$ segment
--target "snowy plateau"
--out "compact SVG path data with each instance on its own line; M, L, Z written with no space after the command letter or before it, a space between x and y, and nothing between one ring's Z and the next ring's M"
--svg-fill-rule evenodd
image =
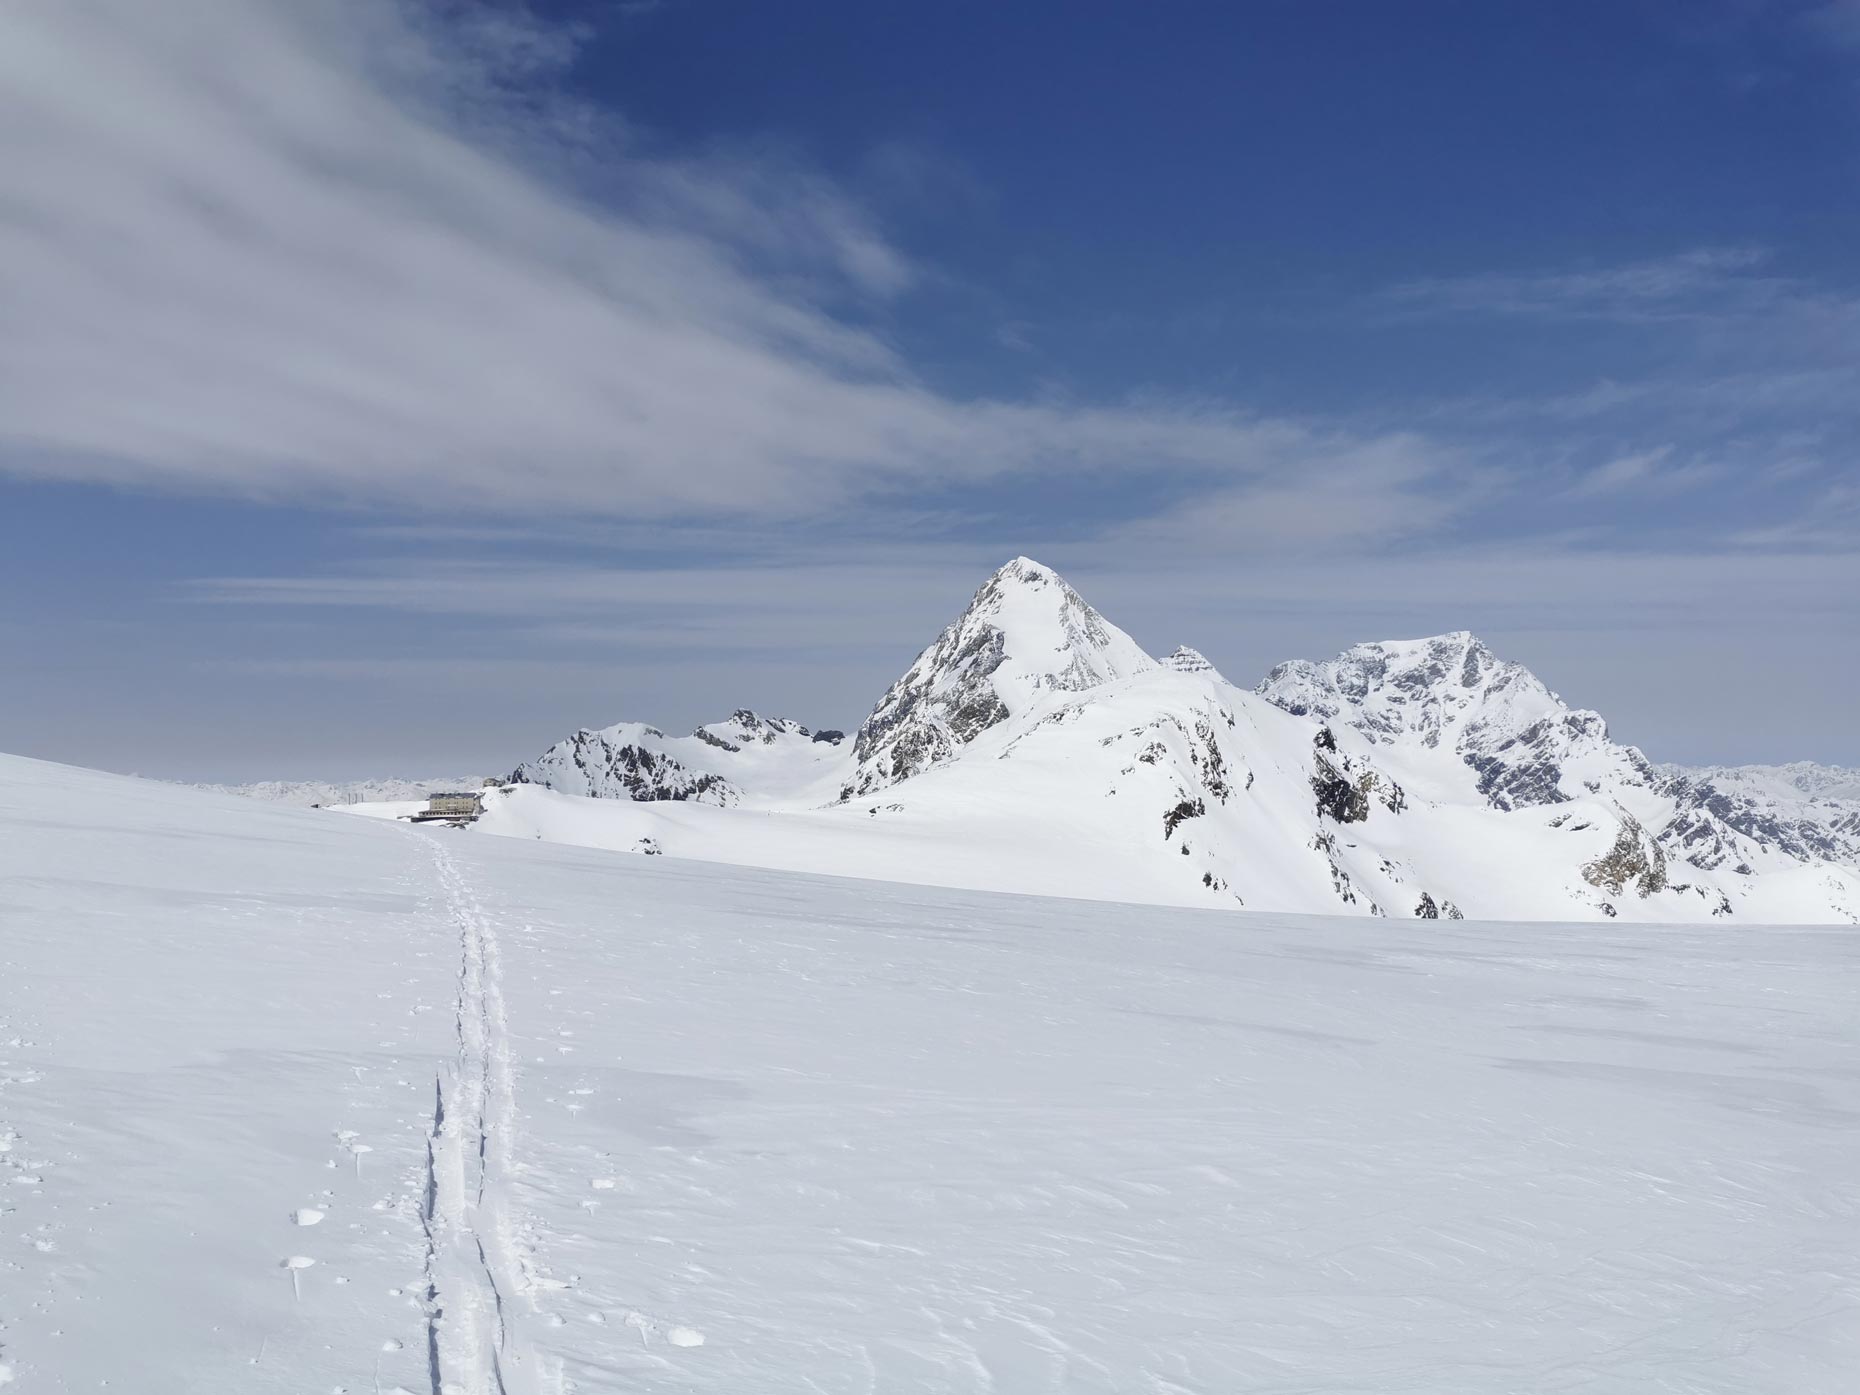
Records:
M1860 980L1853 773L1809 765L1693 770L1656 766L1467 634L1355 647L1331 662L1285 664L1248 692L1189 649L1154 659L1045 568L1020 558L999 571L850 733L742 712L682 737L636 723L580 732L514 772L469 828L403 822L418 789L326 786L249 798L0 755L0 1384L6 1395L103 1390L141 1395L1535 1395L1850 1395L1860 1368Z
M1856 924L1860 919L1860 774L1810 765L1693 770L1660 766L1612 739L1600 714L1570 708L1523 666L1501 659L1470 633L1358 645L1331 661L1283 663L1252 691L1236 688L1191 648L1155 660L1048 568L1020 557L1000 569L849 735L744 711L680 737L636 721L576 733L513 772L509 789L489 797L482 832L720 862L945 886L1169 905L1388 917ZM404 806L362 804L355 812L401 814Z
M611 853L305 809L0 757L0 1375L7 1392L129 1391L141 1395L588 1395L592 1392L867 1395L873 1392L1451 1395L1544 1392L1848 1395L1860 1366L1860 937L1840 927L1376 920L1120 905L834 878Z

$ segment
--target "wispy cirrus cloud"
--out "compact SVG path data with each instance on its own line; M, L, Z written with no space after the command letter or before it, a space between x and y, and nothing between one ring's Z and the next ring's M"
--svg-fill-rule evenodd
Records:
M1735 306L1767 306L1789 290L1788 281L1757 274L1770 259L1765 249L1750 247L1704 247L1665 256L1621 263L1516 271L1491 271L1407 280L1385 289L1377 299L1386 312L1416 315L1470 314L1595 319L1658 320L1690 318Z
M1368 318L1385 330L1428 332L1449 322L1469 333L1484 332L1497 360L1529 361L1536 372L1504 390L1409 404L1411 419L1434 435L1483 441L1487 457L1531 459L1529 505L1548 520L1564 510L1632 498L1661 500L1666 509L1640 515L1641 525L1695 529L1701 545L1860 547L1860 533L1825 508L1819 488L1860 468L1860 289L1786 274L1763 248L1703 247L1659 258L1472 273L1399 283L1374 296ZM1531 351L1552 334L1559 349L1546 356Z
M0 146L0 473L274 499L384 505L409 513L677 519L688 524L945 508L952 492L1038 480L1065 490L1129 481L1109 530L1152 546L1389 546L1443 531L1508 491L1524 498L1670 442L1685 393L1735 431L1755 409L1781 416L1810 392L1832 413L1852 380L1853 305L1775 274L1762 249L1709 246L1642 261L1410 280L1377 297L1378 312L1414 321L1476 315L1638 321L1736 347L1694 371L1432 411L1419 399L1377 419L1292 420L1205 395L962 397L931 383L891 334L893 307L935 281L862 202L785 150L751 144L687 159L663 155L611 113L578 107L550 78L573 60L585 31L535 25L515 10L342 0L306 7L283 0L21 0L0 10L0 126L21 136ZM1516 427L1529 419L1610 427L1564 446L1578 463L1551 463ZM1024 325L1000 323L1000 343L1027 345Z
M1581 500L1636 495L1666 496L1705 486L1724 477L1728 470L1722 463L1680 456L1671 443L1617 456L1581 473L1568 492Z
M649 154L634 134L553 94L546 75L571 60L579 34L533 27L517 11L451 8L447 25L416 4L264 0L17 0L0 17L0 182L0 472L275 499L380 503L421 510L681 517L791 517L1005 476L1179 472L1295 494L1333 452L1374 447L1339 429L1261 418L1228 401L960 398L927 383L885 333L887 303L910 292L921 272L858 200L778 151L745 151L685 160Z

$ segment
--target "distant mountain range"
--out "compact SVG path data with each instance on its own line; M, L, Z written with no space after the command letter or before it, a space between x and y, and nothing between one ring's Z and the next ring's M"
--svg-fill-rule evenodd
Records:
M940 884L1218 907L1410 916L1668 921L1860 922L1860 773L1808 764L1694 769L1657 765L1611 738L1600 714L1570 707L1523 666L1501 659L1470 632L1358 645L1329 661L1280 664L1251 692L1232 685L1193 649L1154 659L1053 572L1023 556L999 569L848 735L744 711L680 737L637 722L577 732L511 773L514 790L492 800L481 827L496 832L734 862Z
M477 789L482 785L484 776L452 776L425 780L386 778L345 782L315 781L268 781L244 784L194 784L194 788L215 792L235 794L268 802L301 807L349 805L363 803L423 800L428 794L436 791Z

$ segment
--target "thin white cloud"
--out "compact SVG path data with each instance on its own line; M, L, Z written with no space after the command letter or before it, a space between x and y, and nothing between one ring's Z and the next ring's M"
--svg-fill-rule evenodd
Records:
M1668 444L1617 456L1582 473L1569 490L1570 496L1580 500L1628 495L1668 496L1685 492L1724 478L1727 472L1724 465L1706 460L1676 458L1675 446Z
M1787 291L1789 282L1752 274L1769 260L1766 250L1747 247L1708 247L1626 263L1524 271L1487 271L1458 276L1414 279L1390 287L1378 297L1384 310L1408 314L1470 314L1633 319L1675 319L1720 310L1727 298L1744 305L1768 304Z
M1372 550L1438 528L1507 482L1506 472L1415 434L1393 432L1370 441L1314 435L1302 444L1300 469L1271 477L1238 482L1198 494L1155 517L1136 520L1114 531L1116 542L1148 552L1186 550L1201 553L1238 548L1265 554L1295 553L1323 543L1346 543ZM1448 478L1454 483L1450 493L1439 487Z
M425 11L365 0L10 0L0 17L0 389L0 472L271 498L380 502L446 512L517 509L630 516L798 516L873 496L1021 472L1189 470L1296 491L1319 433L1216 404L956 400L925 385L875 327L880 306L912 287L919 273L854 200L768 151L688 162L647 157L626 131L585 132L574 109L528 99L523 77L568 61L575 38L476 13L464 46Z

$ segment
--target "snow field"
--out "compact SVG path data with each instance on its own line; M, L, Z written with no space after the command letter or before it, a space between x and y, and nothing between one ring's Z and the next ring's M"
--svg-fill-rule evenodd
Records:
M1844 1392L1860 1362L1860 1067L1855 938L1840 929L1381 921L1187 911L801 876L296 811L4 758L0 783L0 1361L21 1391L660 1392L1494 1392Z

